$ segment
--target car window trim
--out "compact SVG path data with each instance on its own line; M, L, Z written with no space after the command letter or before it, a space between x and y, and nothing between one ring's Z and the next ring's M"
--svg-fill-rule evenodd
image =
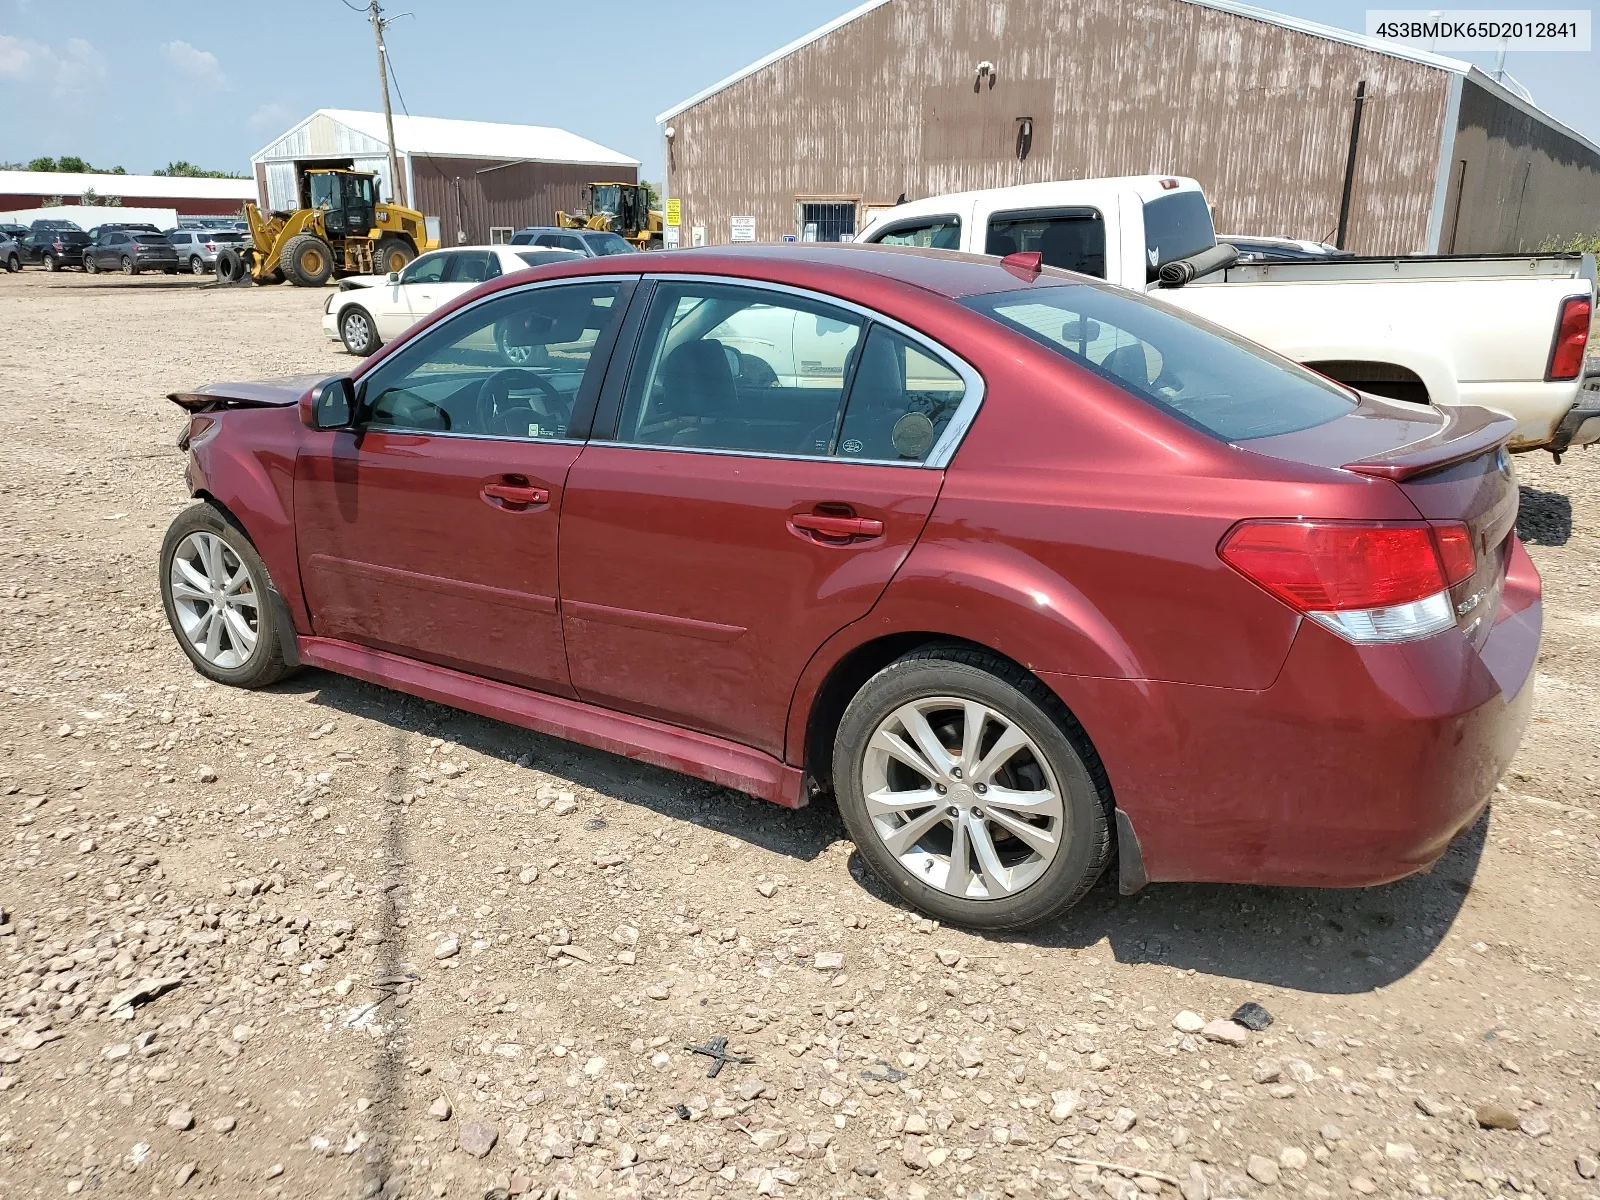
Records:
M427 337L453 323L465 314L510 295L562 286L579 286L597 283L617 283L619 290L613 304L624 305L623 316L597 339L590 362L604 353L606 363L592 388L587 366L575 400L567 437L517 437L503 434L381 428L360 424L353 427L358 437L368 432L402 433L428 437L464 438L522 443L584 444L588 442L600 390L608 375L620 332L632 312L632 297L640 282L638 274L582 275L530 282L498 290L475 300L452 313L443 321L430 327L419 336ZM382 368L382 361L363 366L353 377L356 394L355 413L365 412L367 386L373 373Z
M642 276L648 283L683 282L736 286L772 291L843 309L863 319L862 345L869 325L877 323L911 340L960 376L965 388L963 399L942 434L924 459L918 462L808 455L680 446L659 446L614 440L627 378L621 380L615 392L616 412L610 423L608 438L591 440L589 444L645 450L683 451L810 462L833 461L923 469L946 469L980 410L985 391L983 377L971 364L928 336L884 314L846 299L809 289L741 276L654 272ZM625 376L631 376L638 353L638 330L630 350ZM848 409L849 393L841 388L840 412ZM607 386L612 382L608 371Z
M868 244L881 244L883 237L909 229L921 229L931 227L932 225L953 223L959 228L961 224L961 218L959 212L918 217L905 218L880 230L875 230Z

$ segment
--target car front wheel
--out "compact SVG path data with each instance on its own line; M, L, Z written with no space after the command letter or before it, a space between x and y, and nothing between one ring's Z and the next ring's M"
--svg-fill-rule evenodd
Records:
M381 346L372 317L359 305L349 305L339 318L339 328L342 340L348 352L355 356L365 357L375 352Z
M268 571L247 537L213 505L200 502L181 513L168 529L160 553L160 583L165 612L180 646L201 674L219 683L248 688L267 686L289 673L281 648L294 631L283 628L279 609L272 603Z
M950 644L915 651L884 668L861 688L845 712L834 741L833 776L840 813L864 860L904 901L944 922L989 931L1015 930L1054 919L1083 897L1103 873L1112 853L1112 803L1106 774L1079 724L1045 685L1016 665L975 648Z

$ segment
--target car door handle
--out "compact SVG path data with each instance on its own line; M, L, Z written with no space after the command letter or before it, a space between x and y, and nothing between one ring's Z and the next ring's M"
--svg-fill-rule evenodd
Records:
M480 493L486 502L496 507L510 508L519 511L531 506L548 504L550 499L548 489L532 486L492 483L483 485Z
M816 541L829 541L839 543L855 542L880 537L884 534L884 523L878 519L817 513L800 513L790 516L788 523L790 529L798 535Z

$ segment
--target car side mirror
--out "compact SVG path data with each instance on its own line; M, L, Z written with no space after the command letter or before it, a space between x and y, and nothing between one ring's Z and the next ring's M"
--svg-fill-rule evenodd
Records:
M345 375L327 380L312 394L306 422L312 429L323 430L348 428L353 421L355 410L355 388L352 380Z
M400 272L396 271L390 271L387 277L389 283L400 283Z

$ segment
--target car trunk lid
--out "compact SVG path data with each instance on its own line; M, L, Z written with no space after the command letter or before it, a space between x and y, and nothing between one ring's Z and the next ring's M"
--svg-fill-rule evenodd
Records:
M330 377L327 373L284 377L261 381L206 384L191 391L170 393L168 399L190 412L200 412L232 407L285 407L295 405L304 394Z
M1335 468L1373 479L1393 481L1422 517L1438 526L1459 522L1466 527L1474 555L1474 570L1450 588L1458 626L1479 646L1487 638L1499 601L1510 557L1520 495L1506 444L1517 429L1515 421L1504 414L1477 406L1424 407L1362 394L1356 408L1332 422L1295 432L1241 443L1249 450L1312 465Z

